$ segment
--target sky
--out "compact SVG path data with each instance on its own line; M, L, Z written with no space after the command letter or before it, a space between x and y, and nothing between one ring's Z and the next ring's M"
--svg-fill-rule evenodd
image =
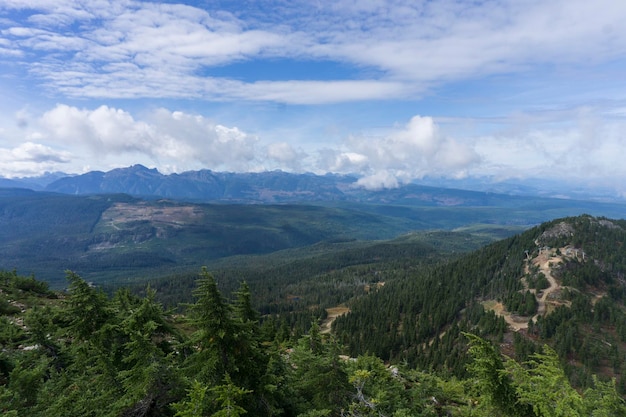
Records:
M0 175L9 178L35 176L48 172L80 173L142 164L166 174L201 169L238 172L276 171L355 174L363 188L384 188L426 178L459 179L482 178L494 181L537 179L575 182L588 187L608 187L626 198L626 0L429 0L241 0L237 1L33 0L0 0Z

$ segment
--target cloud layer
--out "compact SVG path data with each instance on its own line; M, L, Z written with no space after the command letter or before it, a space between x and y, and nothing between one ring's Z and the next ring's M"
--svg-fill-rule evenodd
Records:
M395 1L358 2L348 1L258 1L242 10L225 1L223 9L205 10L189 5L133 1L75 0L18 1L10 0L0 6L0 48L0 58L14 60L13 72L26 70L49 90L71 97L106 98L187 98L211 100L251 100L301 104L313 104L377 99L414 98L443 83L481 76L522 71L538 66L548 69L554 65L599 63L624 58L626 51L626 31L622 30L626 15L626 3L612 0L498 1L471 4L456 0L443 0L435 2ZM253 67L239 77L213 75L213 69L256 62L336 62L347 68L347 73L337 79L328 78L296 79L285 74L279 79L256 78Z

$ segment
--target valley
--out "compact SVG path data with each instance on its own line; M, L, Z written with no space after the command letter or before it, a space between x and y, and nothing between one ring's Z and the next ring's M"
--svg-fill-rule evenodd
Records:
M173 391L167 381L194 375L213 388L225 383L249 388L247 408L252 415L268 415L265 403L269 397L291 416L322 407L357 407L350 390L375 396L374 387L397 399L379 404L390 412L402 404L415 415L439 415L431 407L435 397L442 412L487 416L509 408L490 401L488 384L479 392L466 386L483 386L486 369L479 370L483 354L502 364L499 372L513 372L519 361L537 360L537 368L519 369L512 374L511 384L524 384L525 372L557 372L571 399L585 405L572 415L603 406L593 401L600 395L613 395L612 410L621 410L626 387L622 372L626 367L626 286L623 280L625 221L582 216L553 220L500 240L483 232L503 232L492 227L466 227L479 233L440 230L414 231L389 240L332 240L260 254L223 257L209 268L158 275L143 279L89 283L71 271L66 277L67 291L51 291L46 283L5 270L0 277L0 340L5 347L0 361L0 405L35 416L52 408L80 416L79 404L110 410L111 415L123 415L151 398L185 405L185 393ZM222 211L186 203L118 201L106 206L93 229L102 236L133 231L123 244L86 252L118 251L131 246L136 250L156 238L167 242L187 228L205 225L207 216L222 222L232 218L245 225L245 211ZM35 385L37 394L20 394L18 374L49 375ZM270 377L285 381L282 387L304 397L276 397L260 381ZM60 400L76 389L82 391L97 384L91 396L70 403ZM337 400L316 402L305 398L320 392L338 393ZM322 369L337 371L335 383L309 386L317 377L326 382L329 374ZM290 208L269 206L263 212L279 214ZM384 378L391 372L404 381L398 385ZM217 378L216 369L226 370L230 379ZM322 209L303 207L302 217ZM65 393L55 400L45 396L52 391ZM148 231L151 238L138 239L138 230ZM68 385L62 374L71 374L73 383ZM137 381L144 381L147 390L138 389ZM87 351L96 363L80 355Z
M169 368L174 379L196 366L186 360L170 362L171 351L183 352L193 359L189 346L199 343L197 325L187 321L200 301L198 286L211 283L214 302L230 304L220 314L240 318L227 329L218 330L229 340L223 353L250 365L256 354L266 358L295 352L294 361L327 351L321 361L352 357L356 362L374 358L382 366L402 366L399 372L417 378L436 378L438 387L472 378L472 351L473 335L502 350L505 361L525 362L553 348L566 381L582 393L614 379L616 393L626 395L626 284L624 280L626 228L624 221L577 213L589 203L566 205L560 200L528 200L431 190L430 194L395 191L395 203L332 201L302 204L243 204L223 201L210 203L118 194L74 195L6 189L0 191L0 270L4 271L0 304L5 319L0 322L0 339L8 348L0 359L0 380L8 381L29 355L52 364L61 350L77 361L80 349L100 343L85 335L90 332L111 341L108 331L116 332L121 346L101 345L96 349L117 349L118 358L132 353L131 346L143 346L159 357L152 362ZM70 306L86 302L101 306L101 319L78 325ZM253 346L264 346L244 357L227 349L237 345L237 334L256 334ZM111 377L121 385L135 359L114 360ZM449 410L458 410L458 400L430 387L429 397L437 395ZM346 389L365 370L341 367ZM126 399L115 406L123 408L136 401L102 388L100 392ZM154 324L161 329L140 341L134 337ZM289 383L296 388L311 376L290 376ZM87 385L89 365L74 376ZM78 303L66 301L77 291L87 297ZM140 310L147 316L131 323L124 321ZM252 387L244 374L237 375L237 385ZM16 395L14 389L0 386L0 396ZM593 210L617 210L620 206L593 205ZM252 327L242 333L235 330L242 323ZM459 387L464 402L472 395ZM574 216L554 218L556 214L573 212ZM185 394L170 394L180 402ZM83 325L86 333L73 333ZM285 399L274 399L289 408ZM135 334L132 325L144 329Z

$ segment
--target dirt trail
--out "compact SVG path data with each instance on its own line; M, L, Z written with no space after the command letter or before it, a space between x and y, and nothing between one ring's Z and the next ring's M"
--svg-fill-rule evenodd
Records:
M546 314L546 301L551 293L561 288L561 287L556 281L551 272L551 265L563 262L562 256L554 257L547 256L542 254L532 262L539 266L539 270L546 276L550 284L549 288L543 290L543 292L540 298L538 298L538 307L537 314L533 318L534 322L541 315Z
M336 318L340 316L349 312L349 308L344 306L336 306L338 307L327 308L326 310L328 314L327 318L323 321L320 327L320 333L325 334L330 333L332 324Z
M562 288L561 286L552 275L552 266L563 261L563 256L556 256L556 249L549 250L543 249L540 254L531 261L533 265L536 265L541 273L543 273L549 282L550 286L541 292L541 296L537 298L538 305L537 314L532 317L533 322L537 320L539 316L546 314L549 295ZM492 310L497 314L503 317L507 323L515 331L517 331L528 328L529 317L514 315L506 311L500 302L492 306ZM524 272L529 273L529 268L527 265ZM565 249L564 247L561 252Z

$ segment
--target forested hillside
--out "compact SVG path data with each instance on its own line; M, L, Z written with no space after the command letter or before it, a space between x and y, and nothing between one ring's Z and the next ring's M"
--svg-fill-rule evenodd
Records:
M415 270L453 259L493 241L491 235L501 229L490 229L487 235L439 231L411 233L392 240L371 242L358 241L338 242L325 242L302 248L286 250L267 255L234 257L212 264L212 271L218 282L221 291L228 295L234 293L241 281L246 281L255 296L253 302L254 307L262 313L265 321L276 321L276 327L286 327L296 334L303 334L309 327L312 320L326 320L328 308L345 309L345 303L356 298L369 294L387 283L405 276ZM145 280L127 282L128 286L134 294L143 294L146 284L157 291L157 299L169 307L174 308L181 303L192 302L191 296L197 277L197 270ZM112 294L115 290L115 286L107 285L104 289Z
M215 269L234 256L240 265L255 264L242 259L242 255L254 256L326 243L352 242L356 249L364 242L391 239L416 231L442 230L459 231L492 238L509 236L548 219L589 211L604 215L623 211L624 205L517 197L435 189L425 194L416 190L398 190L379 195L370 202L318 201L314 204L197 204L168 200L142 199L123 194L67 195L18 189L0 189L0 268L35 275L58 289L65 287L63 271L70 268L91 282L104 283L137 281L176 274L194 273L203 265Z
M389 239L412 230L430 228L429 223L413 216L387 216L358 209L299 205L239 205L178 203L173 201L146 201L122 195L71 196L22 190L0 190L0 268L9 270L14 269L26 274L33 273L59 289L65 285L63 271L69 269L79 272L90 281L103 283L118 279L169 275L174 272L193 271L218 259L241 255L266 254L286 249L302 247L322 242Z
M344 348L335 338L321 334L318 324L313 321L307 334L299 337L272 330L252 307L249 287L243 282L232 299L225 299L211 273L202 270L194 290L194 302L187 307L184 315L173 315L156 302L154 291L148 289L145 297L136 297L123 288L110 298L73 273L68 273L69 290L62 294L51 292L45 283L10 272L0 273L0 344L0 412L6 416L309 416L550 416L625 415L626 406L616 392L614 383L593 379L592 386L581 392L575 391L565 377L556 353L548 347L533 355L526 365L502 358L492 343L470 333L464 335L471 345L468 353L470 375L465 379L458 379L400 364L389 366L373 355L346 358Z
M351 355L370 353L388 361L399 362L462 377L466 375L467 356L463 332L472 331L497 341L508 354L522 360L539 351L544 343L552 346L558 354L572 383L578 387L585 387L592 383L592 374L600 373L607 377L617 377L621 393L626 393L626 347L625 282L626 260L626 221L581 216L548 222L521 234L492 244L452 262L411 272L402 279L395 280L369 296L356 299L349 304L351 312L337 319L334 324L334 330L340 341L347 345ZM539 259L545 259L543 270L539 268Z

